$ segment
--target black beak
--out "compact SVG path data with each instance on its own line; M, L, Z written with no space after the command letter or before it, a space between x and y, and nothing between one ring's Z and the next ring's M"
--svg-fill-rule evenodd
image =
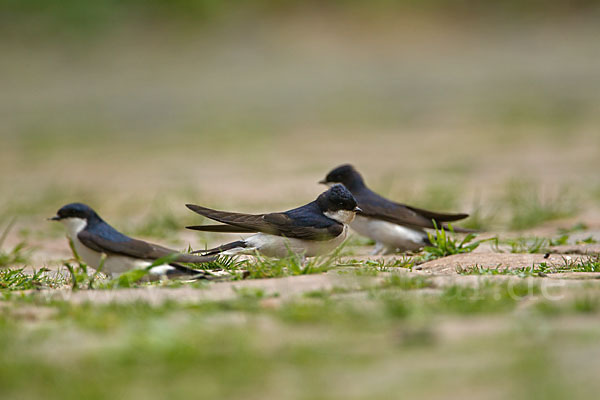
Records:
M358 207L355 207L354 212L363 212L363 211L360 207L356 206Z
M318 182L320 184L325 184L329 183L325 180L327 179L324 179Z
M59 216L55 216L50 218L46 219L49 221L59 221L61 218Z

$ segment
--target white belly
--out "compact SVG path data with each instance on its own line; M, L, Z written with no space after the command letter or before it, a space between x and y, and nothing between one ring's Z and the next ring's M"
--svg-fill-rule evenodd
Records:
M346 224L342 233L336 237L330 240L320 241L303 240L260 233L248 237L245 241L249 248L241 250L246 253L251 253L256 250L265 255L271 257L282 258L288 256L290 252L297 254L303 254L307 257L317 256L329 253L340 245L345 239L347 235L348 227Z
M130 257L111 255L104 260L101 272L114 277L118 276L124 272L134 269L145 268L153 263L153 262ZM85 246L76 238L74 238L73 243L80 258L89 266L95 269L99 268L101 263L102 253L92 250ZM161 265L152 268L149 272L153 275L164 275L169 270L175 269L168 265Z
M101 271L107 274L117 275L129 270L139 268L144 268L152 264L150 261L136 259L124 256L110 255L105 260ZM92 250L85 246L75 237L73 241L77 252L80 258L89 266L95 269L99 269L101 262L101 253Z
M425 231L406 227L385 221L369 218L357 215L353 222L350 224L351 228L361 235L368 237L379 243L384 245L389 248L401 250L417 250L426 244L427 235Z
M61 220L67 229L67 233L73 242L76 252L85 264L95 269L100 268L102 253L93 250L83 245L80 241L77 236L86 226L85 220L74 218L69 218ZM104 261L101 272L113 276L117 276L128 270L145 268L152 264L152 261L138 259L124 256L110 255ZM152 268L149 272L150 275L161 276L165 275L168 271L176 269L169 265L160 265Z

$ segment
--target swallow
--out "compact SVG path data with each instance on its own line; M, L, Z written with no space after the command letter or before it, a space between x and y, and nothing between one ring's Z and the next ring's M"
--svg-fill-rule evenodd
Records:
M325 179L319 182L327 185L342 184L353 194L361 210L350 224L351 228L359 234L370 238L377 243L373 254L384 254L402 251L416 251L431 244L426 229L443 228L448 230L446 223L461 220L470 216L464 213L449 214L430 211L391 201L370 190L359 173L352 165L346 164L337 167L328 173ZM473 232L473 231L458 227L453 229L457 232Z
M163 265L158 265L150 268L148 276L151 280L165 277L172 278L183 278L208 279L210 275L205 271L197 270L184 266L178 263L204 263L213 261L215 257L203 257L190 254L183 254L171 249L128 237L115 229L107 223L90 207L81 203L71 203L60 208L55 216L48 220L61 222L66 228L68 237L72 240L76 251L85 263L95 269L102 267L102 272L110 276L117 276L129 270L139 268L146 268L158 259L170 256L174 257L173 261ZM104 263L102 263L103 253L105 256Z
M205 217L223 223L216 225L189 226L186 228L200 231L238 233L254 233L249 237L200 252L205 255L223 254L227 255L238 254L253 254L257 251L266 256L280 258L288 256L291 252L306 257L310 257L325 254L338 247L346 238L349 224L354 219L356 212L360 210L352 194L342 185L334 185L328 190L319 195L317 199L305 205L288 211L263 214L247 214L214 210L209 208L191 204L185 205L191 210Z

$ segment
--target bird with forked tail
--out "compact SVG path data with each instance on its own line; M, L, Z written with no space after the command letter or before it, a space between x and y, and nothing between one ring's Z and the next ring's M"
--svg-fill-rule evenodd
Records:
M353 194L361 210L350 225L353 230L362 235L373 239L376 243L374 254L389 253L399 251L415 251L431 244L425 229L443 228L449 230L447 223L465 219L470 215L463 213L449 214L430 211L391 201L370 190L357 170L352 165L346 164L337 167L328 173L325 179L319 182L327 185L342 184ZM454 231L466 233L475 231L458 227L453 227Z
M97 269L102 265L102 272L108 275L116 276L133 269L151 267L148 272L148 279L153 280L165 277L170 278L209 279L213 278L209 273L203 270L197 270L184 266L179 263L192 263L196 264L214 261L215 257L206 257L189 254L183 254L171 249L143 241L131 238L119 232L107 223L90 207L81 203L71 203L60 208L55 216L49 220L61 222L66 227L68 236L72 241L75 249L83 261L92 268ZM151 265L156 261L161 259L172 260L160 265Z
M191 204L185 205L191 210L205 217L223 223L219 225L208 225L190 226L186 228L200 231L238 233L254 233L247 238L222 245L215 248L197 252L206 255L223 254L227 255L238 254L252 254L257 251L267 256L281 258L293 253L308 257L324 254L338 247L346 238L349 223L354 219L356 211L360 211L352 194L342 185L334 185L315 200L303 206L288 211L263 214L248 214L213 210L209 208Z

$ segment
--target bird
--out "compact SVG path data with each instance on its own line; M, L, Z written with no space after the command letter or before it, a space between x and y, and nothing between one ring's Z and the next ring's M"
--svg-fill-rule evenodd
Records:
M426 229L449 229L446 223L461 220L470 216L464 213L449 214L430 211L399 203L386 199L369 189L360 173L351 164L344 164L333 169L318 183L329 185L342 184L353 194L361 210L350 225L354 231L375 241L376 245L373 254L386 254L407 251L417 251L426 246L431 245ZM458 227L453 229L457 232L472 232L474 231Z
M210 274L202 270L197 270L184 266L178 263L203 263L214 261L215 257L204 257L191 254L183 254L176 251L162 246L131 238L121 233L107 223L89 206L81 203L70 203L60 208L54 217L48 219L52 221L59 221L64 225L78 255L86 264L95 269L102 267L101 272L107 275L116 277L129 270L148 267L161 258L172 256L174 260L164 264L154 266L149 269L148 280L154 280L165 278L179 278L210 279ZM102 263L103 253L106 257Z
M258 252L268 257L283 258L293 253L305 258L325 254L338 247L346 238L349 224L354 218L356 212L360 210L352 194L342 185L335 185L318 196L316 200L297 208L288 211L263 214L248 214L215 210L192 204L185 205L191 210L205 217L223 223L216 225L187 226L188 229L200 231L239 233L255 233L249 237L200 252L205 255L222 254L226 255L241 254L254 254Z

